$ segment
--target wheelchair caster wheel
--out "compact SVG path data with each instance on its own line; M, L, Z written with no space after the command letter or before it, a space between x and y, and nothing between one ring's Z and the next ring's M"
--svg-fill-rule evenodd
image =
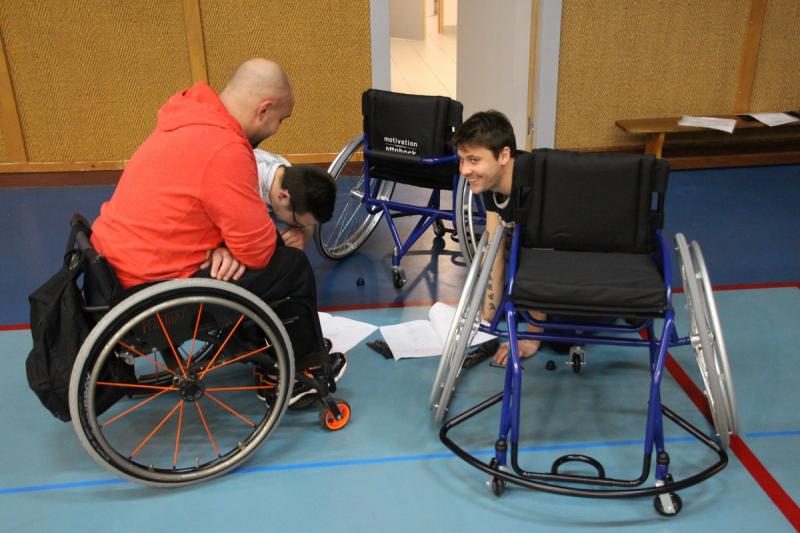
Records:
M393 284L396 289L400 289L406 284L406 279L402 270L395 270L393 273Z
M507 483L504 479L499 478L495 476L491 476L487 479L486 483L492 493L496 496L500 497L505 490ZM498 470L504 467L498 467L497 458L492 458L489 465L492 469Z
M578 374L580 373L584 364L584 352L582 348L576 347L572 347L570 350L570 358L569 363L572 369L573 373Z
M338 431L347 425L350 418L351 412L349 404L345 401L341 400L337 400L336 405L340 412L340 418L337 419L331 408L323 407L320 411L320 423L323 429L326 429L330 431Z
M669 517L677 515L682 510L682 500L678 494L672 492L664 494L656 495L653 501L654 507L658 514ZM668 501L663 501L663 499L667 499ZM666 507L671 507L671 509L667 509Z
M502 495L505 490L506 486L506 481L502 479L493 476L486 482L489 486L491 491L494 495L498 497Z
M433 231L436 237L441 238L445 235L445 229L443 223L438 219L434 222L433 227Z

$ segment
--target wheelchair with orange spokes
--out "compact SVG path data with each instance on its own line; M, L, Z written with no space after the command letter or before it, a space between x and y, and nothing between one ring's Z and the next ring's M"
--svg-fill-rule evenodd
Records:
M448 142L462 118L462 104L447 97L412 95L370 89L362 95L364 132L356 136L335 158L327 171L335 178L337 189L336 208L331 220L318 226L316 241L321 254L331 260L344 259L358 250L367 240L383 218L387 221L393 243L392 266L393 285L399 289L405 285L406 279L400 260L431 226L437 238L451 232L467 262L471 258L485 222L485 213L479 198L473 198L465 179L458 173L458 159ZM421 206L391 199L398 184L404 187L412 186L430 190L427 202ZM420 217L404 241L399 235L396 219L411 216ZM442 200L442 194L450 192L452 199L450 208Z
M69 391L69 406L72 423L82 445L96 462L127 479L152 486L173 487L196 483L228 472L253 455L278 426L290 404L294 386L305 386L320 403L320 424L332 432L345 426L350 418L350 405L332 395L336 388L327 347L324 352L297 360L284 324L304 312L316 312L310 304L289 298L268 304L242 287L212 279L183 279L160 282L122 292L108 263L90 246L88 222L77 214L72 220L76 261L75 268L82 268L83 311L94 325L81 347L72 369Z
M594 154L542 149L518 155L511 198L513 218L506 227L498 227L491 239L484 233L467 277L429 399L437 421L443 420L460 378L467 345L477 330L509 339L510 351L502 391L446 421L439 432L442 442L460 458L489 475L488 485L498 497L509 483L556 494L596 498L653 497L656 512L669 516L679 513L683 503L676 492L710 478L726 467L728 440L740 431L728 358L706 266L699 245L678 233L675 238L689 324L688 335L681 337L677 333L671 286L673 277L670 252L661 233L669 164L649 156ZM650 356L644 373L650 387L640 412L645 414L644 450L638 464L642 469L633 477L614 475L597 459L581 452L557 456L548 469L528 470L520 464L523 430L522 405L537 399L552 401L558 394L537 388L533 396L523 393L523 369L517 341L527 339L584 347L604 345L615 348L646 347ZM692 345L710 410L713 432L708 435L662 403L661 385L669 348ZM451 430L472 427L467 422L500 403L499 429L490 461L483 461L453 439ZM670 420L716 456L716 460L679 479L672 472L686 472L685 463L672 470L677 456L667 453L664 420ZM504 234L510 241L505 286L500 304L490 324L481 324L480 313L488 277ZM578 394L597 398L603 389L593 389L591 382L582 380ZM518 325L532 324L544 330L518 331ZM547 320L535 320L533 310L549 314ZM626 387L613 386L615 398L625 393ZM534 434L542 438L548 427L538 426ZM559 410L566 420L570 410ZM656 472L651 478L653 458Z

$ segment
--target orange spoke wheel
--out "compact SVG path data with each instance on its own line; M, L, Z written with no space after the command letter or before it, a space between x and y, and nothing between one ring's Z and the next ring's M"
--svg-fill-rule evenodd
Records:
M290 342L279 317L260 298L237 286L215 280L193 279L162 282L140 290L113 307L90 333L77 356L70 383L70 410L74 429L82 445L96 462L126 479L153 486L174 487L196 483L222 474L245 462L276 429L288 406L294 373ZM270 383L254 380L254 369L269 375Z
M320 412L320 423L323 428L332 431L338 431L347 425L350 419L351 412L349 404L345 401L341 400L337 400L336 403L341 415L339 419L337 419L332 409L323 407Z

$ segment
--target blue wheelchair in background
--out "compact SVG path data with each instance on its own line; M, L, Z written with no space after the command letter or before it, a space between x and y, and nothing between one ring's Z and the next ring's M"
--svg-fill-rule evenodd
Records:
M729 439L740 432L727 353L703 256L697 242L688 243L680 232L675 238L689 321L689 335L678 337L671 288L673 276L669 250L662 235L669 163L651 156L595 154L542 149L517 157L522 179L512 185L513 223L498 227L491 239L485 232L478 244L448 337L429 399L437 421L443 420L460 375L470 340L477 330L509 339L510 353L501 392L446 421L440 431L440 440L462 460L488 474L490 490L499 497L509 483L557 494L595 498L654 497L655 511L667 517L679 513L683 502L675 491L697 484L725 468ZM580 359L569 363L584 365L582 346L593 344L649 349L649 378L643 455L640 474L630 479L610 476L599 460L579 452L555 458L548 471L527 471L518 462L521 443L522 367L517 342L522 338L580 346ZM661 382L669 347L692 345L702 378L716 437L709 437L661 402ZM717 461L682 479L673 479L662 420L666 417L714 453ZM500 402L500 426L491 460L486 463L454 441L450 431ZM490 324L481 324L480 312L489 274L504 236L511 239L505 285L500 305ZM544 328L544 332L518 331L518 325L532 324ZM641 486L649 479L652 460L656 459L654 486ZM598 394L585 380L578 394ZM546 321L534 320L531 310L549 313ZM625 393L625 387L615 387L615 395ZM539 425L536 435L548 429Z
M362 95L364 132L356 136L337 156L327 171L335 178L337 189L336 209L331 220L318 226L316 240L321 254L329 259L340 260L354 253L369 238L383 217L387 221L394 244L392 258L393 285L400 290L406 283L405 273L400 265L401 259L431 226L437 238L449 231L457 241L463 255L469 263L482 231L485 215L479 199L473 199L465 179L459 176L458 159L449 143L455 129L462 121L462 104L447 97L413 95L370 89ZM391 200L397 184L431 189L426 205L415 205ZM420 218L405 240L400 237L395 222L397 218L416 216ZM443 206L442 192L452 192L452 207Z

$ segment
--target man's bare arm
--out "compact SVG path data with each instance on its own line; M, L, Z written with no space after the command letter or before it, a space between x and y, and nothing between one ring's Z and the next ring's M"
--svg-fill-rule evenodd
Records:
M505 267L506 251L505 242L506 236L504 231L500 236L501 240L496 258L492 266L491 272L485 295L482 316L484 320L491 321L494 317L501 300L502 294L504 289L505 275ZM488 212L486 230L490 236L490 240L489 244L491 244L491 237L496 229L501 223L499 215L493 212Z

